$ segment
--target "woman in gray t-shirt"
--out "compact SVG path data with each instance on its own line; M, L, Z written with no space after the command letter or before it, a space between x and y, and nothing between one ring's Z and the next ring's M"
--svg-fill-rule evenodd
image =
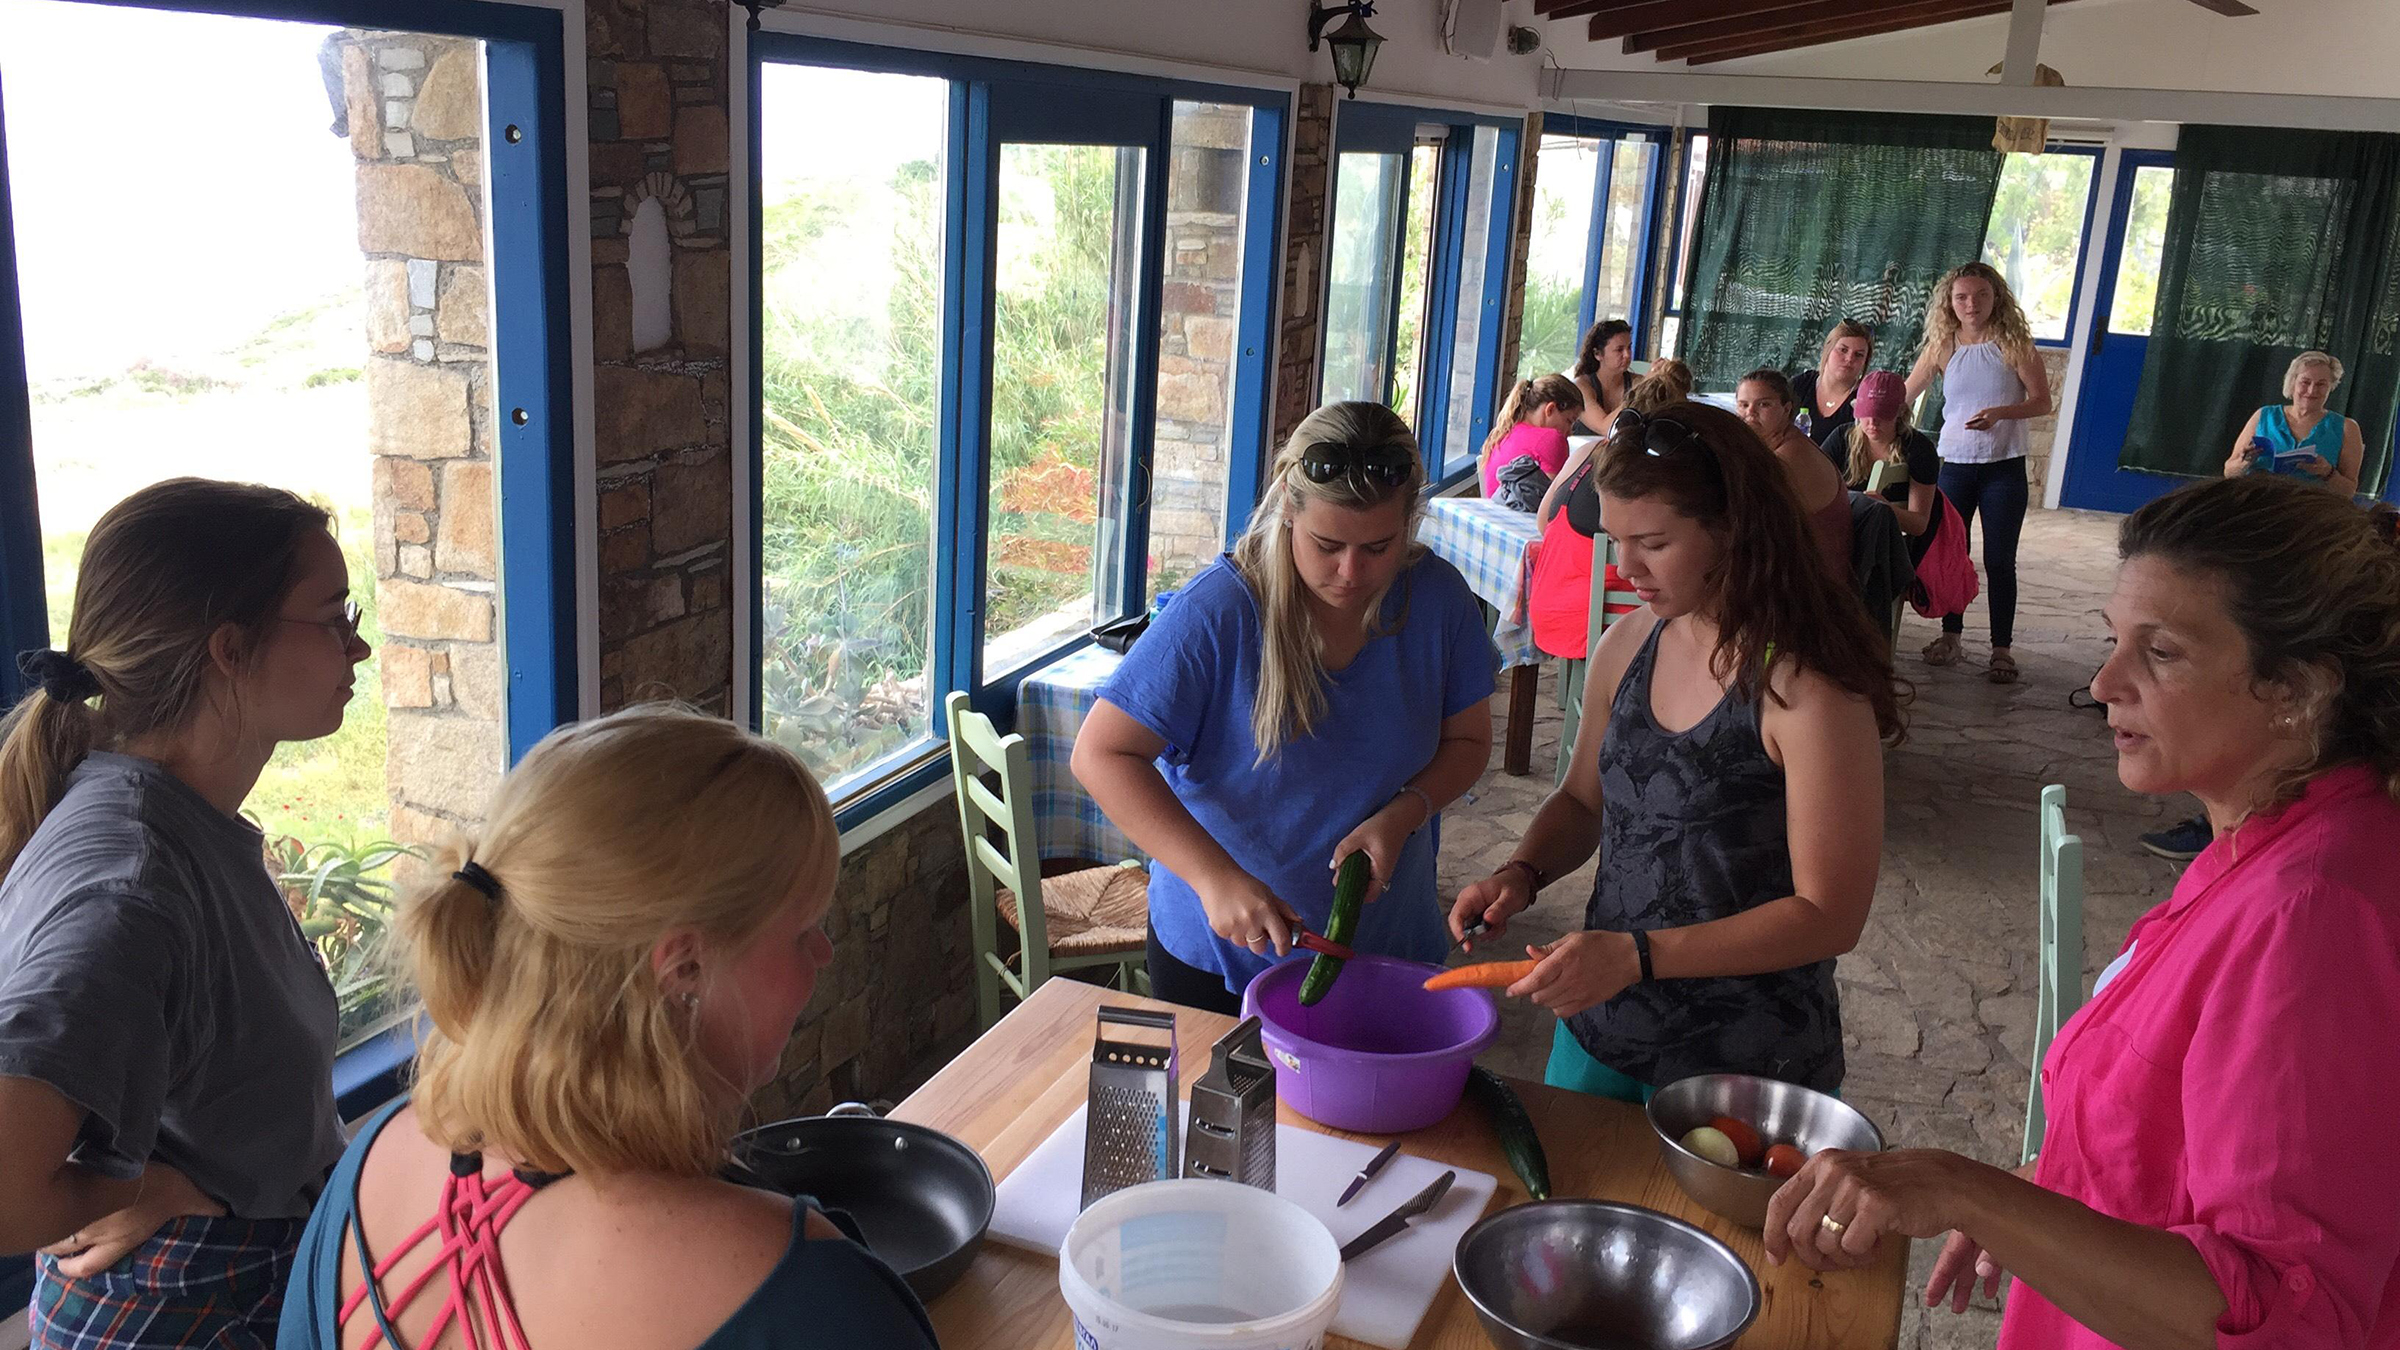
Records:
M80 565L66 649L23 653L18 665L34 688L0 723L0 1139L0 1254L40 1250L30 1326L35 1346L268 1345L302 1225L343 1143L330 1085L337 1008L324 972L264 865L261 834L238 811L279 743L321 738L340 727L356 667L368 655L326 512L283 490L183 478L137 491L99 520Z

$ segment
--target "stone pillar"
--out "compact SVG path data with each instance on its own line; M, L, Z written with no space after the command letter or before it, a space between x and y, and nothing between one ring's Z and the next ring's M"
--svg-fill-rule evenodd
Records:
M675 697L722 714L730 710L733 630L729 571L732 539L729 356L732 340L728 163L727 23L740 12L718 0L591 0L587 12L595 400L600 539L601 704L606 709L649 698ZM670 320L663 343L635 351L633 238L648 203L663 217L668 244L663 282Z
M1293 129L1285 224L1286 236L1271 444L1261 452L1269 459L1316 404L1322 317L1317 307L1322 286L1332 168L1331 131L1333 96L1331 84L1307 84L1300 87Z
M430 844L478 818L505 761L501 654L495 622L497 559L488 282L484 266L482 69L478 43L432 35L349 30L338 37L350 140L357 163L357 220L366 273L368 407L383 695L388 709L389 833L400 842Z
M1177 104L1174 127L1167 222L1168 254L1164 283L1149 541L1150 556L1166 586L1203 568L1222 551L1235 345L1238 337L1242 222L1251 113L1245 105Z
M1526 272L1530 244L1543 115L1537 111L1527 116L1521 135L1517 188L1507 276L1507 283L1495 402L1492 411L1496 417L1499 401L1504 401L1513 383L1519 359ZM1603 222L1594 221L1593 228L1603 228Z
M2058 467L2055 463L2055 451L2062 438L2057 407L2062 406L2069 349L2061 347L2043 347L2037 351L2047 373L2054 406L2053 413L2029 422L2027 433L2027 444L2029 491L2032 503L2038 507L2045 499L2047 479Z

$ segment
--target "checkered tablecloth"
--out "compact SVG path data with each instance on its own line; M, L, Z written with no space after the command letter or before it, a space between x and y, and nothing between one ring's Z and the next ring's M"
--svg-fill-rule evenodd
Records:
M1069 770L1074 741L1084 719L1095 704L1099 688L1116 669L1122 657L1093 644L1027 676L1019 685L1016 730L1026 738L1033 783L1033 803L1042 857L1077 857L1107 863L1144 856L1105 816Z
M1503 669L1542 661L1545 655L1535 646L1526 606L1526 591L1530 578L1529 553L1542 534L1533 516L1483 498L1439 497L1428 503L1417 532L1418 540L1462 571L1472 590L1497 612L1493 635Z

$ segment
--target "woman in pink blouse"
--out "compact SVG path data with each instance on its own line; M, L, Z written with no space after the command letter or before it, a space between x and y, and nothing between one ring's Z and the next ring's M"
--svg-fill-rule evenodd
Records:
M2153 502L2124 523L2118 583L2104 613L2117 645L2093 685L2108 709L2123 783L2140 794L2197 794L2216 834L2164 904L2140 918L2088 1004L2061 1030L2042 1068L2048 1135L2028 1177L1937 1150L1820 1154L1777 1193L1766 1224L1767 1255L1829 1269L1866 1264L1883 1237L1951 1235L1928 1284L1927 1302L1963 1309L1979 1277L1990 1295L2002 1270L2015 1274L1999 1347L2400 1347L2400 923L2400 545L2388 507L2373 516L2296 480L2253 477L2200 484Z

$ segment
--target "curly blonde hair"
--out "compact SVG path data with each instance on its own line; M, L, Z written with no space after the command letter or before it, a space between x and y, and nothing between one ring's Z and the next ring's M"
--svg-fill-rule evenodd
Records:
M1934 287L1929 303L1920 354L1933 353L1946 358L1955 347L1959 323L1951 304L1952 287L1958 280L1970 278L1986 281L1994 292L1994 310L1985 327L2002 352L2013 364L2031 358L2036 349L2029 322L2002 274L1981 261L1963 264L1946 273Z
M2230 617L2246 642L2254 681L2289 689L2293 716L2312 738L2308 762L2278 783L2277 804L2296 799L2309 779L2348 762L2370 764L2395 800L2400 800L2400 544L2391 507L2361 510L2346 498L2288 477L2252 475L2197 484L2158 498L2129 516L2120 531L2120 558L2156 557L2178 568L2220 580Z
M840 844L826 794L794 753L724 720L671 704L643 705L551 732L505 776L480 835L456 840L436 864L438 879L404 901L397 926L398 950L433 1026L419 1054L414 1106L427 1137L454 1152L496 1147L538 1170L707 1176L719 1167L744 1105L741 1089L711 1070L697 1051L691 1012L660 988L651 953L671 929L692 928L715 960L741 952L795 894L831 895ZM497 899L451 874L471 860L498 882Z

